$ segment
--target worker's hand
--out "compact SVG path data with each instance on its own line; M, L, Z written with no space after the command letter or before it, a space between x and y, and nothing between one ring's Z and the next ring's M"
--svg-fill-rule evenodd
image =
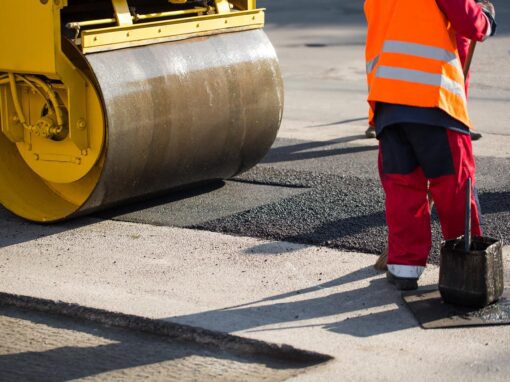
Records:
M495 20L496 16L496 13L494 5L488 0L476 0L476 1L482 9L484 12L486 14L491 17Z
M491 1L487 0L476 0L482 10L487 17L490 23L491 32L489 36L493 36L496 32L497 25L495 20L496 14L495 8Z

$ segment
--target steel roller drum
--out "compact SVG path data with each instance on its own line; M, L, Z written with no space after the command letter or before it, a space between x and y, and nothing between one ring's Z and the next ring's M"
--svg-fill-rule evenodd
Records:
M98 185L81 211L105 206L129 199L207 180L229 178L255 165L267 152L274 141L281 121L283 106L283 85L275 52L263 30L226 34L93 54L86 56L98 82L107 113L108 138L105 162Z
M262 29L203 37L89 54L85 56L94 78L104 115L105 140L101 157L87 176L72 184L62 185L49 183L30 174L20 185L38 187L33 200L25 200L22 209L13 212L30 220L48 222L61 220L180 187L233 176L252 167L263 158L274 141L282 118L283 102L283 84L275 51ZM12 166L21 168L21 164L13 161ZM41 209L33 214L31 209ZM17 188L13 184L10 193Z

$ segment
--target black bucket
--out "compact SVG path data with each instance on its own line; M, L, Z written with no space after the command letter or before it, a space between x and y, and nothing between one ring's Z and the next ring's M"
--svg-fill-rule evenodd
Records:
M502 250L501 241L487 237L473 237L468 250L466 253L464 237L456 239L443 242L441 246L441 254L439 284L439 291L444 301L448 303L478 308L486 306L498 300L503 293L504 285Z

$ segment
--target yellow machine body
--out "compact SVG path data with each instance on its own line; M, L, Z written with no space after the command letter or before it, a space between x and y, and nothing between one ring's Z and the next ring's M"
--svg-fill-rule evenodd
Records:
M283 104L283 87L275 53L261 29L264 24L264 10L256 8L255 0L25 0L3 0L0 4L0 50L0 203L19 216L36 222L52 222L167 190L213 179L229 177L254 165L267 151L275 138L281 119Z

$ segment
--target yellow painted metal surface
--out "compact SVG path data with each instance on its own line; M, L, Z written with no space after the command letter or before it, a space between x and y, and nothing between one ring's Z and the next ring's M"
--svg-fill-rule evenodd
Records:
M112 0L116 18L119 26L131 25L133 24L132 19L130 12L129 7L126 0Z
M18 142L17 146L20 154L31 169L45 180L56 183L71 183L84 177L93 167L100 156L105 135L104 123L100 100L92 85L86 87L87 91L86 97L87 111L86 119L90 128L85 130L88 136L88 147L84 150L76 146L70 137L61 141L48 139L36 133L25 130L23 142ZM31 125L40 118L44 103L42 98L25 86L21 86L21 91L26 107L30 112L27 116ZM57 92L67 108L67 100L65 87L57 90Z
M256 9L256 0L229 0L235 7L241 10L252 10Z
M164 12L144 14L135 14L134 18L137 20L147 20L166 17L171 17L191 15L202 14L208 12L209 8L203 7L195 7L195 8Z
M226 14L230 13L230 3L226 0L215 0L215 4L216 10L218 14Z
M59 34L58 27L55 23L52 0L45 4L37 0L26 1L14 0L1 0L0 5L0 13L1 17L0 28L0 46L2 50L0 57L0 71L23 73L34 73L36 68L38 73L54 77L56 70L55 34Z
M208 35L262 28L264 24L264 10L256 8L256 0L216 0L203 7L190 7L185 0L168 0L172 4L181 4L183 8L173 6L166 12L139 14L129 8L130 0L110 0L114 11L100 20L79 19L66 25L76 30L73 58L69 58L62 50L62 40L61 11L68 6L68 0L0 0L0 13L3 17L0 23L0 66L0 201L6 208L27 219L40 222L60 220L75 213L88 201L100 181L107 156L107 122L108 112L96 88L97 84L81 70L86 62L84 54ZM105 28L97 28L105 23L113 25Z
M228 32L229 29L236 30L245 30L262 28L264 24L264 10L255 10L253 11L245 11L226 14L220 14L199 16L180 19L160 21L121 27L117 27L88 30L82 31L82 49L84 53L89 53L104 50L117 49L130 46L140 45L144 45L154 42L167 41L177 39L181 36L190 37L197 35L211 34L224 32Z
M0 86L0 124L2 133L12 142L20 142L24 140L24 130L23 126L19 123L14 123L13 119L16 118L15 114L7 112L15 109L13 99L10 88L7 86Z
M61 50L60 10L68 4L65 0L33 0L29 1L3 0L0 4L0 14L8 14L0 24L0 47L3 53L0 57L0 98L1 131L8 141L14 143L21 157L30 170L44 181L58 183L72 183L84 178L92 169L102 154L105 130L100 101L92 85Z
M2 52L0 56L0 72L43 75L52 80L62 81L68 89L66 94L68 109L69 137L80 150L88 149L88 133L80 128L86 120L86 79L74 66L70 60L61 52L60 19L60 9L67 5L67 1L62 0L34 1L3 0L0 4L0 14L8 14L0 24L0 45ZM3 118L4 123L13 123L12 119ZM4 107L8 106L3 101ZM8 126L1 129L9 129Z

